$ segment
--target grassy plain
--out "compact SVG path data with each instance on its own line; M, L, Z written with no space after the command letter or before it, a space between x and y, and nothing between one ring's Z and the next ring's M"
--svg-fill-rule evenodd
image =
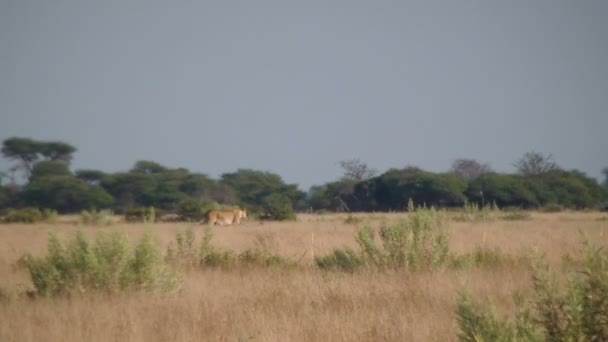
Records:
M214 227L212 245L238 252L257 247L296 261L302 266L294 269L250 268L197 268L183 271L181 290L172 294L157 294L134 292L109 294L87 293L51 298L31 299L25 296L9 300L0 298L0 341L359 341L399 340L404 341L456 341L458 328L454 313L459 292L465 289L479 297L491 298L499 311L507 311L512 305L512 293L515 289L526 293L531 291L529 268L517 266L459 269L450 269L434 272L368 271L349 273L320 271L314 265L314 257L330 253L334 248L347 247L356 248L355 233L358 225L346 223L352 221L373 226L398 220L407 214L354 214L355 220L348 220L345 214L303 214L294 222L246 222L238 226ZM608 245L608 215L600 213L559 212L550 214L534 213L526 220L501 220L470 222L450 221L450 251L456 255L469 253L479 247L485 247L515 258L532 253L544 254L549 263L559 268L565 255L578 258L582 231L593 244ZM55 224L0 224L0 289L6 293L21 293L32 288L27 272L15 266L22 254L44 255L49 232L55 232L66 240L79 230L91 236L101 231L126 231L131 239L136 239L146 231L153 232L165 250L176 234L190 226L182 223L128 224L119 222L107 227L80 226L74 223L78 218L63 217ZM202 226L195 226L198 237L202 235Z

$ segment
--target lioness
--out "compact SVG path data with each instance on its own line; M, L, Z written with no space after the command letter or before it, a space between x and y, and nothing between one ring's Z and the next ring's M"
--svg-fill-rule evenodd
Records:
M207 215L207 223L211 225L218 223L222 225L240 224L240 220L243 218L247 218L247 214L246 210L235 209L233 210L211 210Z

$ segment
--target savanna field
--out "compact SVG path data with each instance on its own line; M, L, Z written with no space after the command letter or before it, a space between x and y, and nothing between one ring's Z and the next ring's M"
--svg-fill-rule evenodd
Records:
M459 299L465 292L479 303L491 303L497 316L511 318L515 313L514 292L529 299L534 293L531 262L541 258L559 278L566 278L569 271L577 269L583 257L583 239L596 248L608 245L608 214L598 212L565 212L550 213L530 212L502 213L488 217L467 217L462 211L444 212L445 252L435 259L435 252L429 252L428 264L401 260L397 254L363 254L360 237L361 227L370 227L378 247L382 247L380 226L397 225L411 214L400 213L348 214L301 214L292 222L266 222L249 219L237 226L215 226L205 233L205 226L185 223L126 223L117 218L109 225L80 224L77 216L62 216L54 223L0 224L0 341L457 341L462 333L457 315ZM134 244L144 236L151 237L160 250L167 270L174 273L178 283L169 291L147 290L145 286L97 290L83 285L85 280L78 278L77 285L59 293L44 296L37 293L23 256L29 253L34 258L46 256L50 233L67 246L80 231L88 241L117 232ZM318 261L336 251L353 251L352 259L338 260L333 267L320 268ZM204 237L210 238L204 258L200 255ZM436 251L436 241L431 238L428 251ZM391 241L401 241L396 232ZM422 260L428 256L421 250Z

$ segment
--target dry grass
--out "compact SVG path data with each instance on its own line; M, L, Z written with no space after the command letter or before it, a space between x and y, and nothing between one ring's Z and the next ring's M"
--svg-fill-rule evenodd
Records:
M202 340L235 341L326 341L381 340L448 341L456 339L457 326L454 317L457 292L465 288L479 296L492 297L499 310L510 307L512 290L530 291L528 270L520 268L416 273L394 272L368 273L324 273L314 269L312 254L322 255L338 247L355 246L355 226L345 223L346 215L301 215L297 222L277 223L250 222L236 227L215 227L213 244L218 247L241 251L261 245L273 252L301 262L306 267L294 270L250 269L218 270L194 270L184 274L182 291L171 295L154 295L145 293L89 294L57 298L31 300L24 298L0 303L0 341L194 341ZM478 223L451 222L451 250L457 253L469 252L481 244L516 256L531 250L544 253L551 263L558 264L564 254L578 255L581 230L596 244L608 244L608 221L600 220L604 213L534 213L531 220ZM137 238L146 230L153 231L165 247L186 224L118 224L108 227L81 227L66 222L53 225L0 225L0 288L18 292L31 286L26 273L13 266L23 253L45 254L48 233L52 231L69 238L78 228L93 236L98 231L126 230L131 238ZM366 223L373 225L398 220L403 214L356 214Z

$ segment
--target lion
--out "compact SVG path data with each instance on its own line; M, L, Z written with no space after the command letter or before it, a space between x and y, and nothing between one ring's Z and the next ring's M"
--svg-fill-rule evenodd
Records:
M218 224L223 225L240 224L241 219L247 218L247 214L246 210L240 209L236 209L232 210L211 210L207 215L206 219L207 223L211 225Z

